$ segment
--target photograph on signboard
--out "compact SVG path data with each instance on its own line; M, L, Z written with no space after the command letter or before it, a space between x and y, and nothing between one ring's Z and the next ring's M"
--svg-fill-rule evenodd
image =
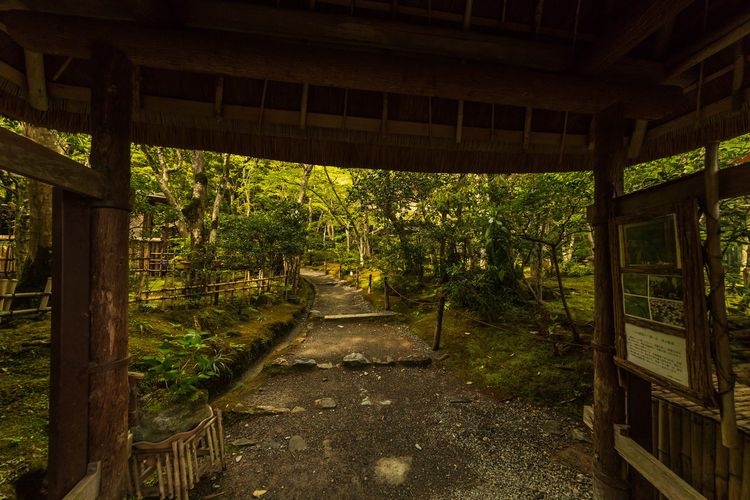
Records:
M645 222L623 225L623 264L627 267L646 267L661 266L677 268L679 264L675 220L673 216L668 215Z
M642 296L648 296L649 284L647 274L625 273L622 274L623 292L626 294Z
M642 273L622 273L623 300L624 312L626 316L645 320L673 327L684 328L683 280L681 276L669 275L661 275Z
M653 298L669 299L671 300L682 301L683 297L683 289L682 278L678 276L654 275L649 275L648 279L649 285L649 296Z

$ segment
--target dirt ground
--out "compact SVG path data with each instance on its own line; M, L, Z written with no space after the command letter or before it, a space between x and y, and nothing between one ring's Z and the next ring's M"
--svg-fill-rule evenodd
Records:
M228 455L227 470L200 483L195 498L239 498L288 499L333 498L350 499L389 498L420 499L591 498L591 487L587 465L590 452L585 443L572 439L571 430L581 433L581 426L549 410L517 401L496 401L460 381L442 367L437 355L396 320L310 320L296 342L292 342L261 375L256 384L246 384L229 399L216 402L227 414L225 429ZM314 309L324 315L369 312L371 307L356 290L337 284L328 276L307 272L305 276L316 285L317 293ZM372 365L356 368L341 367L343 357L354 352L363 354L368 361L433 356L428 367ZM317 365L296 366L294 361L314 359Z

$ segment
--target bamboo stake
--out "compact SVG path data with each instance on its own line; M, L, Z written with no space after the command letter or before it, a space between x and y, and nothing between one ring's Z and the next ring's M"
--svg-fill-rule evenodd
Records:
M691 430L692 469L691 473L692 481L692 485L699 490L701 489L701 483L703 475L702 470L703 461L702 458L702 436L703 430L702 421L702 417L696 413L691 413Z
M729 450L729 500L739 500L741 497L741 491L743 480L742 474L743 464L743 448L734 448Z
M715 490L714 486L715 480L715 451L716 429L715 421L713 419L703 418L703 432L702 436L703 440L702 453L702 486L701 490L706 498L713 498Z
M689 483L694 485L692 481L691 452L691 446L692 442L691 433L691 426L690 413L682 409L681 412L681 465L682 477Z
M668 407L669 443L670 457L670 468L679 475L681 475L681 431L680 427L681 421L678 408L674 405L669 404Z
M746 440L744 447L744 454L742 468L742 481L741 492L739 498L744 499L750 498L750 444Z
M667 465L670 465L669 444L670 440L669 439L668 410L667 409L668 403L662 400L659 401L658 420L658 428L659 432L658 437L658 460Z
M728 448L737 448L740 444L736 421L734 393L735 376L732 369L726 310L723 268L720 237L718 181L718 156L719 142L711 142L706 146L705 159L706 215L706 242L708 261L710 289L710 323L715 345L718 386L720 397L722 443Z
M715 464L715 488L716 498L721 499L728 498L729 459L729 452L728 448L724 447L722 443L722 439L720 433L716 433Z

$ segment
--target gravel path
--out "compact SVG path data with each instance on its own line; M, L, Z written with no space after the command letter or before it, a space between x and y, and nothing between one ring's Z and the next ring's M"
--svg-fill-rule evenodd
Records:
M434 360L428 367L370 365L356 369L339 366L344 355L357 351L369 359L423 359L431 354L428 347L399 323L378 321L340 322L312 320L299 342L290 346L263 377L260 384L242 393L237 408L225 408L231 421L225 429L229 455L227 471L200 486L197 497L252 498L253 493L265 499L351 498L458 499L566 499L591 498L589 473L569 467L564 461L585 465L590 450L569 438L571 429L580 427L550 410L517 401L497 402L461 382ZM315 307L324 314L362 312L370 307L356 290L329 284L331 278L307 273L318 289ZM294 365L295 360L314 358L318 366Z

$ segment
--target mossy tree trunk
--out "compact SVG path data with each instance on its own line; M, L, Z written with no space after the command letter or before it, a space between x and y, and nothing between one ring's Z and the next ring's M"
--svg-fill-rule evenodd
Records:
M17 291L41 291L51 274L52 266L52 187L31 179L26 179L20 184L19 197L19 207L16 224L16 258L18 283ZM31 139L55 151L60 151L56 132L46 129L27 125L24 129L24 134Z

